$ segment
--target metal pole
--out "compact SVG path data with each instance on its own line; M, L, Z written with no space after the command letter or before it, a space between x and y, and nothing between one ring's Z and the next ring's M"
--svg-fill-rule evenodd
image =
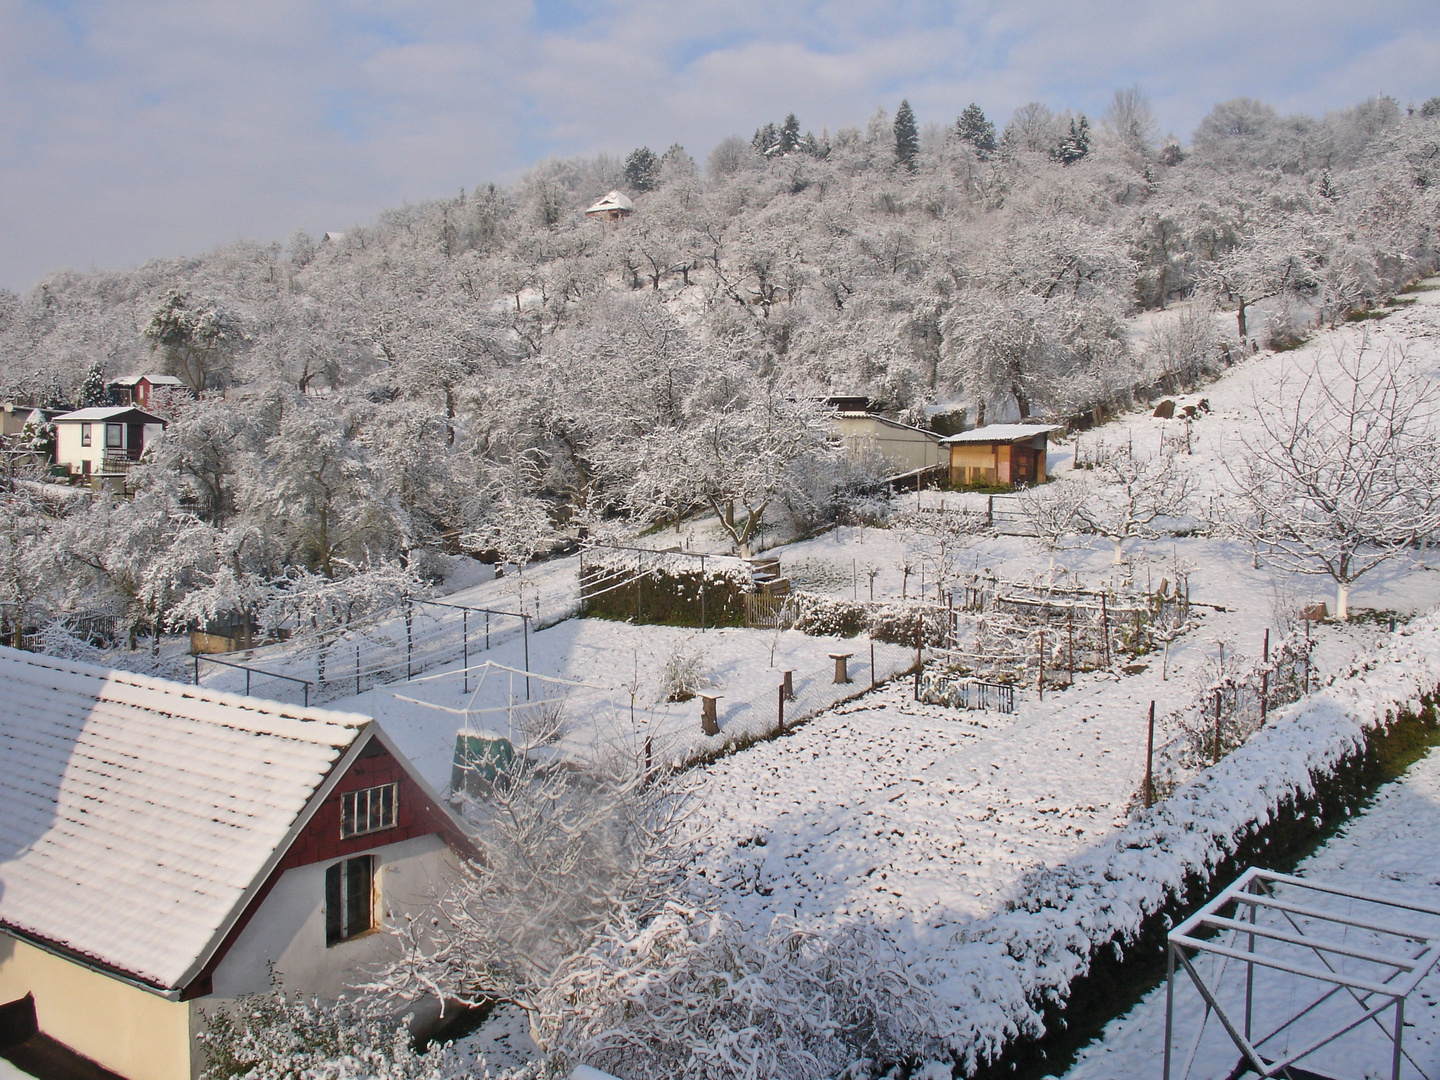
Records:
M413 602L407 598L406 620L407 638L407 679L412 678L413 633L412 629L413 619Z
M1244 1022L1243 1032L1247 1041L1251 1040L1253 996L1254 964L1253 960L1246 960L1246 992ZM1255 933L1248 933L1247 938L1247 953L1255 953ZM1250 923L1255 924L1258 905L1250 903ZM1249 891L1256 892L1252 885Z
M1153 806L1154 800L1153 775L1153 754L1155 711L1155 701L1151 700L1149 708L1146 767L1143 795L1144 806L1148 809Z
M1038 673L1037 684L1039 700L1043 703L1043 698L1044 688L1043 684L1044 676L1044 633L1043 629L1039 631L1039 641L1037 653L1038 665Z
M526 672L526 701L530 700L530 669L529 646L528 642L529 636L529 615L522 613L522 629L524 641L524 664Z
M1167 942L1167 969L1165 1031L1165 1040L1163 1061L1162 1080L1170 1080L1173 1031L1173 1019L1175 964L1175 946Z
M778 688L778 733L784 734L785 729L785 715L784 711L785 701L785 687L782 683Z
M700 610L701 628L702 634L706 630L706 598L705 555L700 555Z
M1104 660L1106 668L1110 668L1111 660L1110 647L1108 631L1108 604L1106 595L1102 592L1101 596L1102 604L1102 628L1104 651Z
M487 609L485 613L485 646L486 652L490 650L490 613Z
M200 656L197 652L194 657L194 685L199 686L200 682L199 675Z
M308 708L308 703L310 684L307 682L302 682L303 702L305 707Z
M870 679L872 691L876 685L875 653L874 646L874 640L872 635L869 642L870 664Z
M1392 1080L1400 1080L1400 1062L1402 1054L1404 1019L1404 997L1395 999L1396 1016L1393 1039L1392 1062L1392 1069L1391 1076Z
M361 666L360 645L358 639L355 646L356 666L356 693L358 696L361 692Z
M463 610L462 615L462 665L464 684L464 693L468 694L468 610Z
M1215 693L1215 714L1214 747L1213 753L1214 763L1218 764L1221 758L1221 692L1218 688Z
M251 692L251 672L248 666L245 670L246 674L246 687L245 692L246 696L250 696Z
M1263 654L1263 659L1268 665L1270 648L1270 631L1267 627L1264 633Z
M1268 690L1269 670L1262 671L1262 681L1260 705L1260 722L1262 726L1265 724L1268 713Z

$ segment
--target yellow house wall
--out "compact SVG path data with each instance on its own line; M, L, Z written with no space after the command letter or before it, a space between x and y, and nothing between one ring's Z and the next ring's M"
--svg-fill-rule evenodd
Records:
M89 969L0 932L0 1002L10 1002L33 994L39 1031L129 1080L190 1080L192 1073L192 1004L170 1000Z
M845 445L848 456L855 458L872 449L887 460L897 473L935 467L945 464L945 453L937 436L920 430L895 427L867 417L841 417L835 419L835 432Z

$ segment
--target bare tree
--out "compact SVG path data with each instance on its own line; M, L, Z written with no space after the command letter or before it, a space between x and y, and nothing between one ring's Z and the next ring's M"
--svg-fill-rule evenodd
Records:
M1114 545L1114 561L1117 566L1123 561L1125 541L1138 538L1153 538L1159 535L1153 525L1158 519L1179 517L1185 513L1193 485L1188 471L1177 469L1172 455L1143 456L1127 446L1115 449L1104 455L1092 475L1096 480L1079 510L1079 516L1093 531L1111 540Z
M1363 343L1356 350L1338 350L1329 369L1319 357L1300 362L1282 376L1268 396L1254 399L1259 432L1244 438L1247 457L1229 467L1229 484L1249 512L1227 522L1234 533L1264 548L1280 564L1302 573L1329 576L1336 584L1336 618L1347 619L1349 591L1357 579L1440 528L1440 464L1435 451L1440 390L1412 366L1400 350L1387 348L1377 354Z
M1111 103L1102 119L1105 130L1123 146L1136 153L1148 156L1158 131L1158 124L1147 97L1138 85L1127 89L1116 90Z

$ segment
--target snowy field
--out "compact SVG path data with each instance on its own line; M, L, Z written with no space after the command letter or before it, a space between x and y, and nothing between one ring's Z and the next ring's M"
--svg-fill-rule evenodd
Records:
M1384 787L1366 810L1298 868L1297 875L1330 885L1434 907L1440 906L1440 856L1433 839L1440 831L1440 754L1432 752L1397 781ZM1113 1080L1117 1077L1159 1076L1163 1058L1166 990L1162 983L1129 1012L1108 1025L1100 1038L1082 1050L1064 1080ZM1414 1060L1403 1063L1402 1077L1440 1076L1440 973L1431 972L1406 1003L1404 1049ZM1369 1023L1304 1064L1336 1076L1389 1077L1389 1042ZM1284 1019L1283 1010L1303 1007L1324 989L1291 977L1275 976L1257 994L1256 1031L1269 1029ZM1239 1054L1212 1015L1200 1039L1191 1076L1197 1079L1227 1075ZM1175 1079L1202 1020L1203 1001L1183 972L1176 980ZM1271 1049L1297 1051L1322 1030L1314 1013L1291 1031L1289 1040ZM1346 997L1318 1014L1326 1021L1353 1019L1361 1013ZM1413 925L1434 934L1440 920L1413 915ZM1215 958L1205 958L1200 969L1214 982ZM1221 1000L1231 1006L1236 988L1234 979L1225 984L1233 996Z

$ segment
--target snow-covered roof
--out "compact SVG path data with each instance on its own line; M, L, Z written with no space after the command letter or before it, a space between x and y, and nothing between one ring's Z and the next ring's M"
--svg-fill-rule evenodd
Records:
M101 407L90 407L61 414L53 418L55 422L100 422L110 420L117 420L124 416L135 414L144 418L144 423L165 423L165 419L142 411L132 406L105 406Z
M993 424L963 432L943 439L944 443L965 443L1018 442L1045 433L1064 430L1063 425L1012 424Z
M938 441L939 437L937 433L866 411L842 410L836 410L836 416L841 419L862 420L870 420L884 426L901 430L920 433Z
M621 192L617 190L612 190L586 210L586 214L602 213L617 210L625 212L633 211L634 207L633 201Z
M0 735L0 925L163 990L182 988L214 950L290 838L315 793L371 722L366 716L289 706L0 647L0 683L4 688Z
M131 387L138 385L142 379L147 381L153 386L170 386L181 387L185 385L181 379L173 375L141 374L121 377L111 381L108 386Z

